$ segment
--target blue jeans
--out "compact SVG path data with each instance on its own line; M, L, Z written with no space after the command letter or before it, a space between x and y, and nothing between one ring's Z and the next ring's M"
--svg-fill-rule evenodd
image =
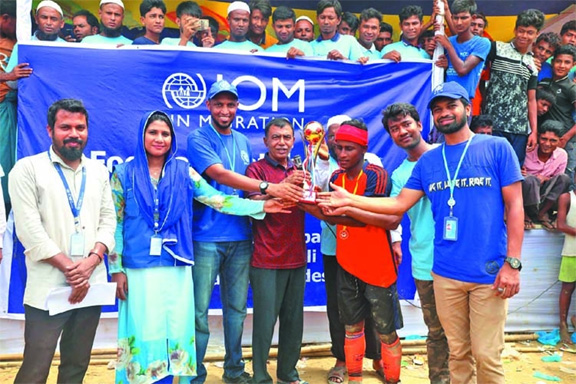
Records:
M244 371L241 343L244 322L246 315L246 306L249 278L249 269L252 252L252 241L220 242L204 242L194 241L195 264L192 269L194 283L197 368L198 376L190 383L205 383L207 372L203 362L206 352L210 335L208 323L208 312L213 290L217 276L220 275L220 292L223 315L223 320L225 351L224 375L230 378L239 377Z

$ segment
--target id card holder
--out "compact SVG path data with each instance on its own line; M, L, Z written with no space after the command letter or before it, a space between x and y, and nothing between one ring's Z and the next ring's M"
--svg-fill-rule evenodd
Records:
M73 257L83 257L84 255L84 234L81 232L75 232L71 235L70 244L70 256Z
M444 218L444 223L443 238L444 240L453 241L457 241L458 237L458 217L448 216Z
M157 235L153 235L150 240L150 256L160 256L162 251L162 237L161 237Z

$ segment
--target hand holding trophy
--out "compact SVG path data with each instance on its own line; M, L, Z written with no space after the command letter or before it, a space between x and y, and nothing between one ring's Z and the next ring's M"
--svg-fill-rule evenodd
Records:
M316 121L312 121L305 125L302 132L302 140L305 147L305 159L303 163L303 170L307 172L310 176L310 182L304 181L304 195L301 202L306 203L315 204L316 197L315 182L315 175L316 161L318 156L318 152L324 139L325 133L322 124Z

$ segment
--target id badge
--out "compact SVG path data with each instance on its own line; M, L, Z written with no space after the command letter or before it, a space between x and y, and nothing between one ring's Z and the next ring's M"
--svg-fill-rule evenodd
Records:
M458 218L456 217L449 216L444 218L444 225L443 238L444 240L453 241L457 241L458 237Z
M162 237L155 235L151 237L150 242L150 255L153 256L160 256L162 251Z
M71 235L70 244L70 256L73 257L83 257L84 255L84 236L82 232L75 232Z

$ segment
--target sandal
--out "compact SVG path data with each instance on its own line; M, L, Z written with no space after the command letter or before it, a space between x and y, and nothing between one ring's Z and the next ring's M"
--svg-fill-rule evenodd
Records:
M535 229L535 226L532 220L528 219L525 219L524 222L524 229L527 230Z
M347 372L347 368L344 366L334 366L329 370L328 375L328 384L343 384L345 380L345 376Z
M553 220L545 219L540 222L541 226L546 230L551 231L555 231L556 229L555 223Z

